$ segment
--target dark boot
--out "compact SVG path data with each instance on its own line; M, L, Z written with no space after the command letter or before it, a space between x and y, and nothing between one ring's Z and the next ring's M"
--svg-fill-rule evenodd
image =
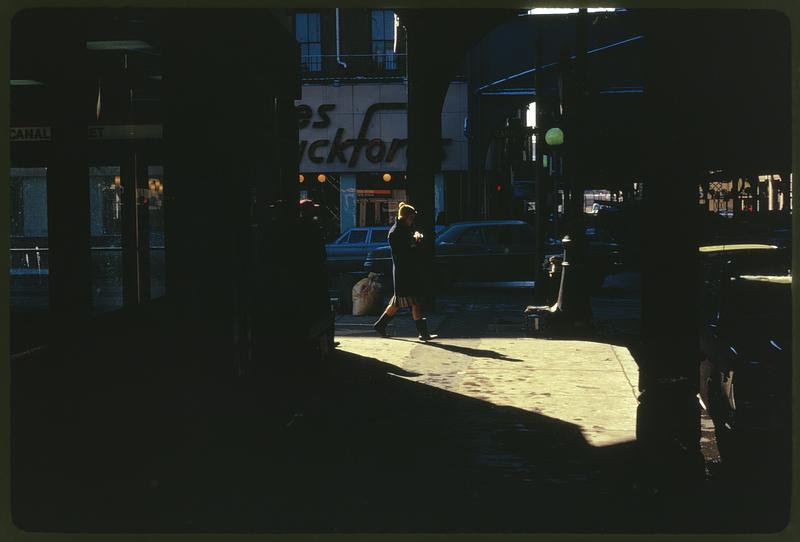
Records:
M388 337L386 330L386 328L389 322L393 317L388 315L385 311L381 316L378 321L373 324L373 329L383 337Z
M427 326L427 322L426 318L422 318L414 321L418 331L420 340L426 341L437 338L439 335L431 335L428 331Z

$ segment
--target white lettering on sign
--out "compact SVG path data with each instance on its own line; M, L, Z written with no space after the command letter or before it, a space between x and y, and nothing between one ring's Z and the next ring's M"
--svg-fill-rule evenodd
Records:
M88 126L87 137L90 141L103 140L159 139L163 138L163 129L161 125L112 125L104 126L95 125ZM51 127L10 127L10 142L52 141Z
M10 127L10 142L33 141L51 141L51 132L50 127Z
M88 138L91 140L109 140L144 139L161 139L163 135L163 130L161 125L108 125L106 126L89 126L88 131Z

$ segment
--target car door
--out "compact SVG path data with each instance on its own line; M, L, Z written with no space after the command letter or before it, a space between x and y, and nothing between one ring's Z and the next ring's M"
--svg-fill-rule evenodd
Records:
M451 242L437 245L437 265L442 273L450 280L459 281L482 280L485 274L486 257L488 253L482 226L467 226Z
M535 275L535 267L539 258L536 254L536 240L535 231L533 227L527 224L521 224L513 227L513 232L511 249L512 267L514 271L514 276L511 280L519 280L530 281L534 279Z
M519 256L515 251L515 225L507 224L498 224L496 225L489 225L484 228L486 240L486 251L482 265L487 271L487 279L498 280L516 280L521 274Z
M353 228L341 236L335 243L326 246L327 259L329 263L333 268L342 270L347 269L358 270L363 262L368 246L367 242L368 232L368 228Z
M388 236L389 228L379 227L381 228L371 228L370 232L369 243L369 251L373 250L382 246L388 246Z
M350 263L356 264L360 267L364 260L369 249L368 238L369 228L353 228L349 237L343 247L342 257Z

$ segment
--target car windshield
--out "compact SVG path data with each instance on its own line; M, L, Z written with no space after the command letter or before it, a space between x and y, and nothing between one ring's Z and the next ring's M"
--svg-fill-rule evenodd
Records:
M775 275L780 276L790 274L791 268L790 253L786 250L765 250L761 251L733 253L728 259L728 274L733 276L750 275Z
M736 277L732 279L732 286L727 298L736 318L752 322L757 319L761 325L767 322L776 322L784 325L791 320L791 277L784 275L751 275L742 277Z
M773 321L779 319L791 319L791 263L788 251L779 250L732 254L726 263L725 275L730 278L730 291L727 296L735 313L748 319L756 318Z

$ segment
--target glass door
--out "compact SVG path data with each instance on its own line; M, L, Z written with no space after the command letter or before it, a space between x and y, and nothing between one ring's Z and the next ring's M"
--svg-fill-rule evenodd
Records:
M138 304L165 295L165 286L164 181L163 169L157 151L146 142L126 143L114 146L105 141L105 146L97 148L89 172L90 194L90 236L91 242L93 307L95 314Z
M141 155L137 159L142 165L138 168L141 172L137 190L139 250L139 273L142 283L142 291L146 293L145 299L155 299L165 295L166 263L165 229L164 225L165 217L165 208L164 201L165 189L163 167L154 163L156 157Z
M122 178L122 167L118 165L100 165L89 167L90 217L90 244L92 268L92 306L95 313L104 312L122 307L123 303L123 210L125 193Z

